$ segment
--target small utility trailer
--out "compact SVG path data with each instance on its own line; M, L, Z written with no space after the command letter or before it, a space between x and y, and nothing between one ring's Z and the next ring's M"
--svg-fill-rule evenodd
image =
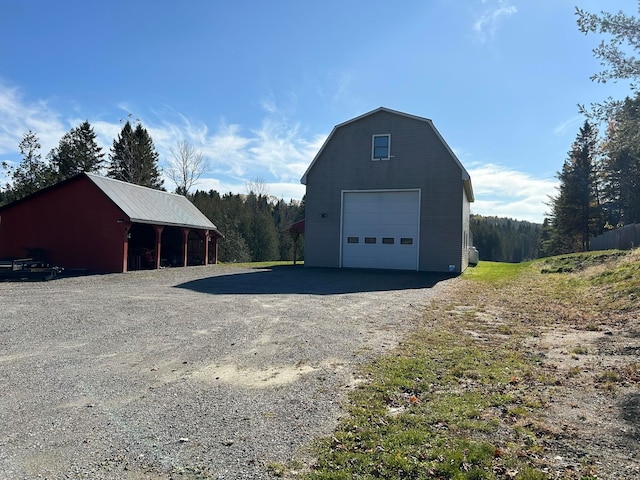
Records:
M64 270L61 267L51 266L47 263L29 258L4 261L0 261L0 281L7 280L19 281L34 280L40 280L44 281L56 278L58 274Z

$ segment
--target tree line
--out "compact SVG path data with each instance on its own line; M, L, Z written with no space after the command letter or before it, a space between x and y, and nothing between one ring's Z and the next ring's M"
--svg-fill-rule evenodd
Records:
M474 246L478 249L480 260L515 263L531 260L539 257L539 249L541 230L541 225L525 221L520 221L509 218L491 216L471 215L470 220L470 226Z
M621 14L593 14L576 9L578 28L583 33L604 33L611 37L609 43L603 41L593 52L607 69L591 77L596 81L631 79L631 94L623 100L611 100L582 109L587 118L578 133L557 176L559 183L558 194L549 198L549 211L542 226L510 219L471 216L471 229L482 259L512 262L589 249L590 239L609 229L640 222L640 95L634 83L640 79L640 62L632 55L640 52L640 20ZM77 173L106 171L109 177L153 188L164 190L157 152L148 131L137 121L126 120L107 157L96 142L96 136L88 120L69 130L43 161L37 136L32 130L25 134L19 146L22 161L16 166L1 164L10 180L0 191L0 205L23 197ZM261 261L292 258L292 238L281 230L304 217L304 202L278 200L269 196L259 182L254 183L245 195L197 191L191 195L190 191L207 166L202 154L183 141L178 143L167 174L176 185L176 192L187 196L226 236L219 243L219 258L226 262ZM604 125L603 134L599 132L599 125Z
M207 192L198 190L187 196L219 229L224 234L224 238L219 240L219 261L224 262L254 262L278 260L293 260L294 244L293 239L286 229L294 223L304 218L305 212L304 201L277 199L265 192L264 188L254 189L247 185L248 194L227 193L222 195L213 190ZM302 237L296 244L296 258L303 259L303 242Z
M558 193L549 200L550 211L543 224L540 241L540 255L544 256L588 250L590 246L590 239L606 231L630 224L640 223L640 94L635 83L640 79L640 63L633 55L640 52L640 20L622 13L612 14L603 12L599 15L576 9L578 29L583 33L602 33L611 37L608 42L603 41L593 52L606 69L592 76L592 80L603 83L610 80L629 80L631 92L624 100L610 99L601 104L593 104L590 109L580 107L587 118L580 128L557 177L559 181ZM600 124L604 132L600 135L599 128Z
M288 202L269 195L261 179L246 183L247 194L220 194L214 190L190 192L208 166L204 155L182 139L171 152L173 156L165 172L175 185L175 193L187 196L225 235L219 242L219 259L223 262L236 262L288 260L293 258L294 241L285 228L304 217L304 203L292 199ZM107 157L97 143L95 133L89 122L85 121L65 134L43 160L40 151L41 147L37 134L32 131L25 133L18 147L23 160L15 167L4 161L2 165L10 181L0 191L0 205L20 199L81 172L94 173L106 173L106 177L165 191L162 173L158 165L159 156L150 135L140 122L127 120L116 138ZM296 244L296 258L302 258L303 246L302 240Z
M24 134L19 149L22 159L17 166L10 165L5 161L1 166L10 181L0 191L0 201L5 203L17 200L81 172L99 173L105 170L108 177L156 189L164 190L164 182L158 164L159 157L152 139L147 130L139 121L133 123L127 119L113 144L107 158L96 140L96 134L87 120L63 135L58 144L43 159L40 151L41 147L37 134L30 130Z

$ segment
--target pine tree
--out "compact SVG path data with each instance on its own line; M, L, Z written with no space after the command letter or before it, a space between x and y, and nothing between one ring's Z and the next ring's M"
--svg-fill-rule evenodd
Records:
M607 155L603 167L603 189L605 197L606 217L608 224L614 226L635 223L640 223L640 94L633 99L627 98L609 123L605 148Z
M552 242L559 251L553 253L566 253L581 250L588 250L591 236L601 233L603 226L599 204L595 167L597 152L597 131L589 122L585 121L560 172L557 176L560 182L558 195L552 199L552 226L554 238Z
M20 164L16 167L10 167L6 161L2 163L3 169L7 171L8 176L11 180L6 192L6 200L13 201L22 198L50 185L55 183L55 176L50 166L42 160L39 152L41 147L38 137L35 133L30 130L24 135L19 145L19 150L23 158Z
M585 34L595 33L607 35L607 39L602 41L593 51L594 56L605 69L591 76L591 80L604 84L608 81L629 80L632 91L637 91L640 86L640 61L637 56L640 51L640 18L625 14L621 11L615 14L603 11L598 14L589 13L576 7L576 19L579 31ZM608 120L620 107L622 102L610 99L603 103L591 105L591 111L587 112L583 106L582 110L587 114L600 120Z
M60 179L66 178L81 172L99 172L104 163L104 154L101 148L97 145L95 132L87 120L77 127L72 129L62 137L57 148L54 148L49 154L51 165Z
M151 138L146 129L139 123L133 128L128 120L116 140L115 139L109 156L110 160L109 169L107 175L112 178L123 181L156 189L163 190L163 182L158 165L158 154Z

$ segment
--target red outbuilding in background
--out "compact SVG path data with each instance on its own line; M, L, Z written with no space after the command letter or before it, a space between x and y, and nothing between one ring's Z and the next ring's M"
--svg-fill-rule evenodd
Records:
M0 208L0 260L11 260L19 258L34 258L70 270L81 270L91 272L125 272L129 270L152 269L169 266L204 265L217 262L217 240L222 237L216 226L185 197L92 174L82 173Z

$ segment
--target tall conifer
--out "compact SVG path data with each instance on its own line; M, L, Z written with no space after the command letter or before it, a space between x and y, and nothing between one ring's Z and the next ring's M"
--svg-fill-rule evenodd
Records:
M158 165L159 156L152 140L147 130L138 122L134 130L129 121L127 121L117 139L115 139L109 156L110 162L107 175L112 178L156 189L163 190L163 181Z

